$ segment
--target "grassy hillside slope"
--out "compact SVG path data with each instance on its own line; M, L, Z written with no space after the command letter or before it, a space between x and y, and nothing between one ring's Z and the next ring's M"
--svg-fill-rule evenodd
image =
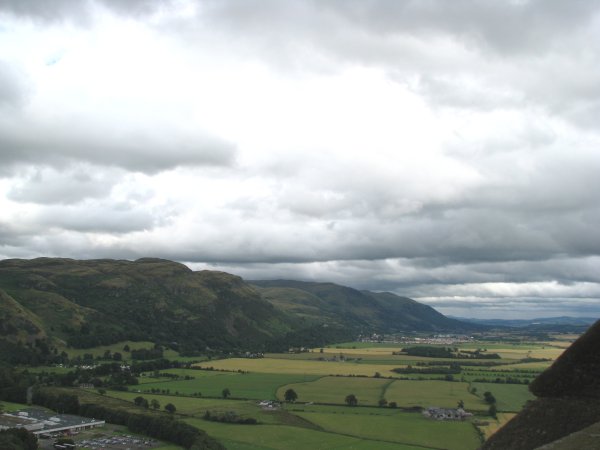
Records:
M390 332L407 331L432 331L443 330L466 331L481 328L477 325L469 324L448 318L428 306L405 297L401 297L389 292L379 293L361 291L331 283L320 283L289 280L250 281L258 287L263 298L279 308L292 312L310 321L322 321L347 327L348 326L366 331Z
M142 259L135 261L96 260L82 261L63 259L40 258L32 260L0 260L0 311L4 328L16 317L28 325L28 339L35 335L49 336L77 347L87 347L111 343L127 339L161 341L195 349L218 348L259 345L298 327L292 317L276 309L240 278L226 273L205 271L194 272L185 266L174 262L154 259ZM6 328L3 335L8 339L21 339L15 330Z

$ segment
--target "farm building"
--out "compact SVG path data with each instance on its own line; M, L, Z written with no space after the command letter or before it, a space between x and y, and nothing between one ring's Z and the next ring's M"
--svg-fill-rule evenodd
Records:
M424 416L432 419L441 420L464 420L468 417L472 417L472 413L466 412L463 408L452 409L448 409L436 407L430 407L423 411Z
M12 413L5 413L0 416L0 429L17 428L24 428L37 435L42 434L61 433L78 431L97 427L105 425L105 421L87 418L73 415L61 414L55 414L50 411L39 409L26 409L28 410L19 411Z

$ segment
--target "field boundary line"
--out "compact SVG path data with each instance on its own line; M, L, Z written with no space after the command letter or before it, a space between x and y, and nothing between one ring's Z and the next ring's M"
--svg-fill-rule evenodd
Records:
M385 399L385 395L387 391L392 384L398 380L392 379L383 386L382 387L381 395L380 396L380 400L383 399Z

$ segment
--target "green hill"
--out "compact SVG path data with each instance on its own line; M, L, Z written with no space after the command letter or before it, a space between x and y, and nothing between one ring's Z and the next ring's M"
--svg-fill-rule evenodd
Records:
M593 438L593 433L585 430L589 427L593 430L598 428L597 424L600 420L600 320L576 341L544 372L531 384L530 389L538 398L526 404L525 408L485 443L483 450L530 450L538 448L598 448L594 447L579 446L567 447L578 442L587 442Z
M149 340L169 343L190 349L225 348L259 345L296 328L295 320L260 298L257 292L240 278L226 273L205 271L195 272L183 265L169 261L153 259L142 259L135 261L96 260L80 261L61 259L40 258L32 260L0 260L0 277L2 326L5 340L25 342L38 337L50 336L56 341L83 348L107 344L123 340ZM27 325L27 336L17 333L9 325L14 317L21 317L21 321Z
M40 258L31 260L0 260L0 339L5 350L14 356L17 346L47 352L59 347L87 348L129 340L157 342L183 352L204 352L208 349L223 351L236 350L279 350L292 346L319 346L329 343L351 339L361 332L382 332L408 330L453 330L468 328L468 324L449 319L423 304L391 294L365 292L329 283L312 283L289 281L256 282L251 284L234 275L212 271L192 271L187 266L167 260L143 258L136 261L114 260L77 260L57 258Z
M468 331L481 328L477 325L472 325L446 317L432 308L405 297L401 297L389 292L378 293L367 291L361 291L331 283L320 283L289 280L271 280L269 281L250 281L259 288L263 298L282 310L292 312L307 320L349 327L366 332L372 331L385 332L418 331Z

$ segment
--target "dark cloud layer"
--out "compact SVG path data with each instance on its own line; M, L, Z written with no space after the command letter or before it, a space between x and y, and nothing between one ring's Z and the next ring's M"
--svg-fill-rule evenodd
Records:
M113 10L119 14L138 16L146 15L155 11L165 4L173 3L172 1L166 0L129 0L125 1L117 0L79 0L75 1L69 0L4 0L0 6L0 11L4 11L18 16L27 17L36 20L49 21L53 22L58 21L71 20L79 23L84 22L88 22L91 18L91 9L95 6L102 6Z
M174 133L170 136L167 128L160 136L151 129L141 129L134 127L120 131L93 127L93 123L71 124L64 124L60 127L37 123L13 124L8 120L4 124L0 123L0 147L4 150L0 154L0 161L3 165L28 164L45 164L57 167L64 167L74 162L79 162L107 166L119 167L132 171L151 173L172 169L179 166L210 166L231 165L234 161L235 149L233 145L220 139L207 136L197 133Z
M133 258L155 256L187 262L191 267L225 269L250 279L285 278L332 281L365 289L397 291L457 315L600 315L600 236L596 230L600 217L600 130L597 119L600 113L600 8L596 2L545 0L484 2L476 1L296 0L292 1L8 0L0 3L0 14L7 25L0 30L0 48L10 49L0 64L0 257L56 256Z

